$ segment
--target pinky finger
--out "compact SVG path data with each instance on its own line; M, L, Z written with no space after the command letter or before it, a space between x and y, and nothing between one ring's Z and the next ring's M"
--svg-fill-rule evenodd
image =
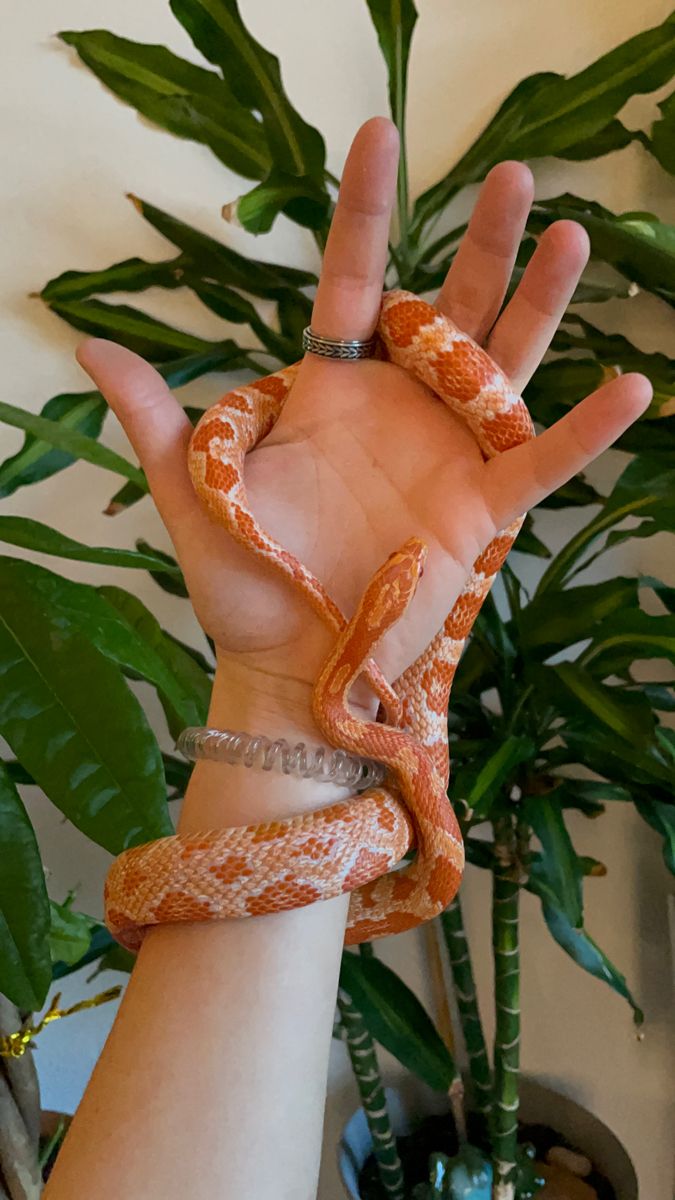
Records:
M653 392L649 380L640 374L630 373L619 377L606 384L579 403L566 415L537 437L497 456L486 464L483 488L485 500L498 528L502 528L540 502L586 467L615 441L648 407Z

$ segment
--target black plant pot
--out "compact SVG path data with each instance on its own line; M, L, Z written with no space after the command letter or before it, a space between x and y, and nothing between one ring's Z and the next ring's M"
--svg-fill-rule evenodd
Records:
M574 1101L532 1079L523 1078L521 1085L521 1119L526 1124L544 1125L553 1130L568 1143L584 1153L614 1189L616 1200L638 1200L638 1183L633 1165L625 1149L603 1122ZM359 1184L361 1170L372 1152L372 1144L363 1109L358 1109L345 1125L338 1147L338 1165L346 1196L351 1200L362 1200ZM387 1097L395 1131L399 1136L409 1131L416 1118L425 1115L417 1111L396 1092L388 1090Z

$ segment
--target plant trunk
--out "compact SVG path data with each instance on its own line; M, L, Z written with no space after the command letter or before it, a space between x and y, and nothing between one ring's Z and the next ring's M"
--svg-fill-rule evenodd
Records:
M403 1173L395 1138L390 1121L374 1043L361 1015L344 992L340 992L337 1001L348 1051L373 1144L373 1150L383 1188L389 1200L404 1200L405 1194Z
M460 901L458 895L445 912L441 914L440 920L452 973L454 989L469 1066L469 1074L472 1084L474 1108L486 1123L490 1115L492 1096L492 1076L479 1009L476 989Z
M42 1191L42 1178L39 1160L40 1106L39 1086L32 1051L29 1047L19 1058L0 1058L0 1200L37 1200ZM0 994L0 1038L20 1030L22 1019L17 1008L5 997Z
M493 879L493 950L494 954L496 1023L494 1053L494 1098L491 1126L491 1135L494 1176L494 1200L514 1200L515 1193L519 1095L519 1046L520 1042L519 899L520 886L515 871L513 853L513 832L509 819L503 819L495 823L495 849L497 861Z

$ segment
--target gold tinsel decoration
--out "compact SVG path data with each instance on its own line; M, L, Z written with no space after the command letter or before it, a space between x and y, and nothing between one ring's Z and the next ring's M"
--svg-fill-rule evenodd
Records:
M48 1023L86 1009L96 1007L117 998L122 990L121 985L116 985L90 998L80 1001L68 1008L62 1009L58 1006L62 995L58 992L53 998L46 1013L36 1025L28 1024L17 1031L5 1036L0 1037L0 1057L9 1058L21 1058L33 1040Z

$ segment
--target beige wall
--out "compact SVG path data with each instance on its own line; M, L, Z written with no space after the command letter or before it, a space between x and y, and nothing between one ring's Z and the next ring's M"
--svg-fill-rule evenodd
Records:
M164 0L62 0L11 6L5 1L2 79L3 176L0 184L3 321L1 345L5 398L35 410L54 392L86 386L71 356L77 337L25 294L66 267L93 268L133 254L161 257L167 248L138 218L123 196L130 189L258 255L314 264L310 239L282 220L264 242L222 227L220 206L239 192L239 183L202 149L156 133L108 95L51 36L56 29L106 27L139 40L165 42L181 53L193 53ZM536 904L524 901L524 1065L574 1094L613 1126L636 1160L645 1200L669 1200L672 1194L671 990L666 923L667 878L654 834L619 807L599 823L573 822L579 848L608 862L610 875L588 883L588 925L605 949L625 971L648 1013L644 1041L637 1042L627 1007L600 984L580 974L546 935ZM429 184L466 144L516 79L537 69L575 70L613 44L668 14L668 0L508 0L474 0L469 4L419 0L421 15L412 63L410 142L411 174L415 191ZM253 31L281 56L290 97L326 132L331 167L338 172L351 135L362 118L386 110L383 72L363 0L284 0L242 0L242 10ZM46 485L18 493L2 510L35 516L86 542L129 546L139 534L160 546L168 542L147 502L113 521L100 514L116 483L96 469L81 464ZM540 195L553 195L564 186L620 209L649 208L672 220L674 184L667 185L648 156L635 149L596 166L548 163L536 167ZM52 1026L41 1036L38 1057L46 1105L71 1109L76 1104L113 1014L110 1006ZM68 828L38 795L30 800L56 899L79 883L81 906L98 914L106 856ZM356 1102L340 1046L334 1048L321 1200L338 1200L332 1147L340 1124ZM469 872L465 893L481 986L487 999L490 978L486 880ZM119 583L137 590L172 631L191 638L196 632L184 605L167 597L135 571ZM188 297L154 293L146 299L151 312L215 335L222 325ZM675 582L671 543L640 542L622 559L606 560L603 569L658 570ZM422 940L411 934L381 949L425 995ZM645 349L667 344L656 304L646 303L626 328ZM106 569L69 565L63 572L101 583L110 576ZM217 380L192 385L199 404L218 395ZM642 121L653 112L652 100L631 104L628 120ZM566 537L565 521L555 514L541 522L557 539ZM0 427L3 457L21 440L15 432ZM109 444L124 451L124 436L111 422L105 435ZM65 994L76 999L88 991L83 977L69 982ZM608 480L617 465L608 457L598 475ZM609 306L595 319L614 320Z

